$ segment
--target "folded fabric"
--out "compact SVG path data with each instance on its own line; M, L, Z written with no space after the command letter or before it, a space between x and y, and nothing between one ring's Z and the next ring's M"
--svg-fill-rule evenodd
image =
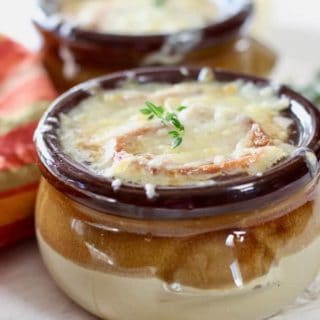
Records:
M35 199L40 176L35 163L35 152L33 142L33 135L38 121L50 102L57 95L41 64L40 56L29 51L19 44L5 37L0 35L0 248L24 238L33 235L33 216Z

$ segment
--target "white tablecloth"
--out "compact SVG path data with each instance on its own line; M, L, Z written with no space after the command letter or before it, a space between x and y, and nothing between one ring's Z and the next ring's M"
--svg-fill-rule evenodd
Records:
M35 240L30 240L23 244L7 249L0 253L0 320L91 320L96 319L78 307L62 293L48 275L41 260L37 245Z
M0 320L82 320L89 320L94 318L80 309L67 298L55 285L47 273L41 261L35 241L30 241L0 253ZM269 16L259 19L260 23L256 27L256 33L274 48L281 56L281 62L275 70L275 78L282 81L302 82L309 78L320 65L320 22L319 18L320 6L320 0L257 0L270 11ZM0 32L5 32L24 42L29 48L35 48L39 45L39 41L34 31L28 21L28 17L32 12L32 4L35 0L0 0ZM302 308L299 316L295 317L291 315L277 317L276 320L320 320L320 299L316 296L313 302L307 307ZM139 320L137 319L122 319L126 320Z

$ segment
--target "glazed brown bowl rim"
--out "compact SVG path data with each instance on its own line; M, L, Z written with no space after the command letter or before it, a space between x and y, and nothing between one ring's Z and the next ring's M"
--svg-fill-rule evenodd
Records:
M68 42L77 42L92 43L101 45L110 44L110 43L115 46L127 45L129 44L135 47L145 47L148 45L159 45L165 43L169 37L187 32L202 32L204 40L210 40L209 43L220 43L233 36L239 34L242 27L248 20L252 14L254 6L253 0L241 0L243 3L242 7L236 12L218 22L214 22L202 28L196 28L170 33L159 33L147 35L140 34L136 35L124 34L119 34L103 32L96 32L82 28L74 27L72 24L65 20L58 20L54 23L47 23L47 17L48 17L42 4L40 3L37 13L34 15L33 20L37 27L53 33L60 38L61 38ZM64 31L68 29L68 33Z
M79 102L92 94L97 87L110 88L116 87L122 82L133 76L140 81L160 81L174 83L197 79L201 68L175 67L151 68L137 69L115 73L85 82L66 92L53 103L40 122L35 135L35 140L40 168L44 177L56 188L76 201L99 211L132 218L153 219L181 219L216 215L234 212L251 210L264 207L281 200L300 190L314 180L318 173L318 168L312 175L309 165L302 154L297 154L267 171L260 177L255 176L241 177L231 180L223 181L213 185L207 186L156 187L157 198L147 199L143 185L124 184L115 192L112 187L112 180L89 173L87 168L72 160L61 152L56 131L59 126L58 115L75 107ZM278 86L278 94L288 96L292 102L297 102L307 118L303 120L297 119L299 127L299 149L304 150L312 150L316 156L318 165L320 157L320 112L312 103L286 86ZM240 79L263 86L273 84L268 80L251 76L219 70L213 70L217 81L230 81ZM301 123L307 119L313 123Z

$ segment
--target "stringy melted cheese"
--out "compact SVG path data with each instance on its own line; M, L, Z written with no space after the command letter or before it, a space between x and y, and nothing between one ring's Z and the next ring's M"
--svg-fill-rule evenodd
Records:
M63 16L71 21L76 25L85 29L101 32L120 34L147 34L168 33L191 29L204 27L214 21L217 16L217 8L214 0L185 0L181 1L169 0L136 0L132 1L124 0L62 0L60 11Z
M83 101L69 113L61 115L60 140L64 152L96 174L111 178L117 179L117 189L123 181L147 186L151 196L152 191L150 185L164 185L168 186L212 184L215 177L230 176L235 174L260 175L293 152L294 146L288 143L292 120L283 116L281 112L289 107L290 101L285 97L278 97L275 91L270 87L261 88L249 83L238 81L230 83L211 82L186 82L178 84L130 84L118 89L107 91L100 91ZM167 134L172 128L165 125L158 119L149 120L140 111L147 101L151 101L157 105L162 105L168 111L177 113L179 119L185 128L182 144L176 148L171 148L171 137ZM176 109L182 105L188 107L180 112Z

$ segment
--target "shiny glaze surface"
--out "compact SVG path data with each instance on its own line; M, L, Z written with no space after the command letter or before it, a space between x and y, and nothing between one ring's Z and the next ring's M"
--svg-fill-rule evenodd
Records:
M223 217L202 218L187 220L154 221L146 219L141 221L104 215L78 204L56 190L43 180L37 206L37 225L43 238L56 250L68 259L92 269L128 276L158 277L167 283L175 283L196 288L214 289L234 287L234 279L228 267L237 258L244 283L249 283L256 278L264 275L284 257L295 253L310 244L318 235L320 230L319 217L319 209L313 201L316 195L314 185L284 202L255 214L246 212L229 216L228 220ZM99 262L92 258L91 248L109 258ZM227 245L232 240L233 244Z
M235 320L259 320L274 314L293 301L314 278L319 268L320 260L317 254L320 241L319 196L314 184L319 180L315 179L310 186L277 206L272 205L264 211L225 215L218 217L166 221L140 220L112 216L83 206L67 197L43 179L38 196L36 222L39 245L48 269L61 288L77 303L103 319L118 319L133 314L140 319L154 318L160 320L171 318L192 320L201 313L203 320L211 320L213 315L222 318L227 316ZM167 307L159 309L164 302ZM118 304L126 307L117 309ZM253 300L256 307L251 308Z

